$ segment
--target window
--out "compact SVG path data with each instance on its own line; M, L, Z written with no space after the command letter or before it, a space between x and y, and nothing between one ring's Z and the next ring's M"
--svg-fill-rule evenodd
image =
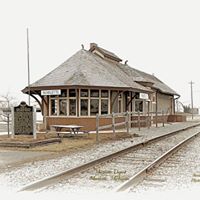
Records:
M67 99L60 99L59 102L59 115L67 115Z
M101 99L101 114L108 114L108 99Z
M89 101L89 90L85 89L81 89L80 92L80 115L83 116L88 116L89 112L88 109L89 111L89 105L88 107Z
M61 90L61 95L59 96L63 97L67 97L67 90Z
M101 93L101 97L104 98L108 98L109 96L108 90L102 90Z
M109 110L108 112L109 108L109 91L107 90L101 90L101 114L108 114Z
M88 99L81 99L81 116L88 116Z
M57 99L51 99L51 115L57 115Z
M90 115L93 116L94 116L99 113L99 99L91 99L90 102Z
M91 90L90 96L93 97L99 97L99 90Z
M109 91L107 90L98 90L94 89L90 90L86 89L81 89L80 92L80 115L83 116L96 116L96 114L108 114L109 112Z
M80 116L96 116L96 114L107 114L109 113L110 105L109 107L110 102L109 98L110 94L108 90L99 90L95 89L91 90L87 89L80 89L79 92L80 99L77 103L77 89L69 89L63 90L65 89L61 90L61 94L58 96L50 96L49 100L50 104L49 111L50 109L50 115L57 116L77 116L77 104L78 102L79 104L78 109L79 107L79 112Z
M81 89L80 96L83 97L88 97L89 95L87 94L89 94L87 89Z
M69 89L69 97L76 97L76 90L74 89Z
M61 92L62 93L58 96L50 96L50 115L59 116L67 116L72 115L70 116L75 116L77 111L76 110L76 91L75 89L71 89L67 90L68 89L62 89Z
M76 90L74 89L69 89L69 116L76 116Z
M143 112L143 101L135 101L135 112Z
M69 99L69 115L72 116L76 116L76 99Z
M90 116L96 116L96 114L99 114L99 105L100 101L99 96L100 93L99 90L90 90Z
M67 98L66 100L67 94L67 90L62 89L61 92L61 93L58 98L59 100L58 99L59 103L59 115L64 115L62 116L67 115L67 109L68 111L67 106Z

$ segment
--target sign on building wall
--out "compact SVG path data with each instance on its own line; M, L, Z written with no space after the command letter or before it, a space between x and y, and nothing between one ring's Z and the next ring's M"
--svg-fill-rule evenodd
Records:
M42 96L53 95L61 95L61 90L42 90L41 93Z
M148 94L144 93L139 93L139 98L142 99L147 99L145 100L149 99Z
M22 101L19 106L14 107L13 110L13 125L12 129L13 135L34 135L34 139L36 136L36 118L36 114L33 106L29 106L24 102Z

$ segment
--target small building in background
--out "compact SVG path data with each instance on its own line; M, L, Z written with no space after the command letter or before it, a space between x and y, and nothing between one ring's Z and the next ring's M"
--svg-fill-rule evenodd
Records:
M39 80L22 90L23 92L31 95L40 105L46 128L53 124L76 124L84 126L85 129L90 130L95 130L96 113L100 115L130 111L147 113L148 111L153 112L163 112L168 115L173 115L175 111L175 99L180 96L172 89L156 77L154 76L134 68L128 65L127 61L123 63L121 58L109 51L101 47L94 43L91 42L89 51L83 48L55 69Z

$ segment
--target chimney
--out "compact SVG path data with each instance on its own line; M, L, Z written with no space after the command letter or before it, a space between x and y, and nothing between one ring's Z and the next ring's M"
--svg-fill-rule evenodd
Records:
M99 46L95 43L90 43L90 49L94 47L95 47Z

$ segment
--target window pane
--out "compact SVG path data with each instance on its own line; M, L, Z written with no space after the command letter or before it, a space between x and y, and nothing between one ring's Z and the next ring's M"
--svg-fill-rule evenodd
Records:
M76 97L76 90L74 89L69 89L69 97Z
M108 100L103 99L102 101L101 99L101 114L108 114Z
M65 99L61 99L59 102L59 115L67 115L67 100Z
M67 90L61 90L61 95L59 96L66 97L67 95Z
M70 99L69 102L69 115L74 116L76 115L76 99Z
M91 90L91 95L89 96L94 97L99 97L99 90Z
M135 104L135 111L137 112L140 111L138 112L143 112L143 101L136 101Z
M108 98L108 91L106 90L102 90L101 93L101 97L106 98Z
M81 99L81 115L83 116L87 116L88 114L88 99Z
M88 90L86 89L82 89L81 92L81 97L88 97Z
M139 93L135 93L135 99L139 99Z
M51 115L57 115L57 100L55 99L51 99Z
M90 115L94 116L95 115L99 113L99 100L97 99L91 99L90 102Z

